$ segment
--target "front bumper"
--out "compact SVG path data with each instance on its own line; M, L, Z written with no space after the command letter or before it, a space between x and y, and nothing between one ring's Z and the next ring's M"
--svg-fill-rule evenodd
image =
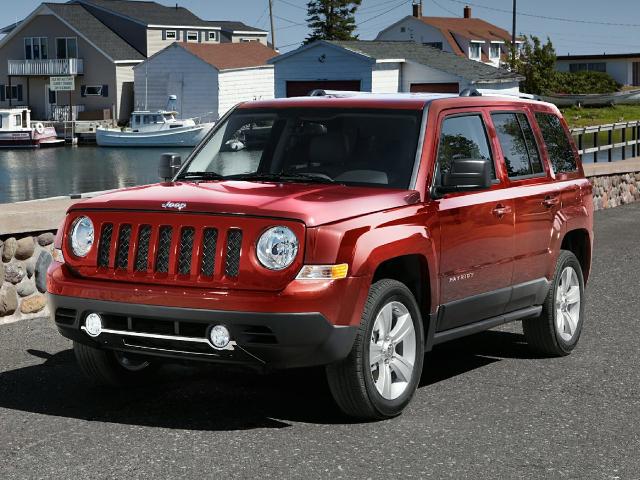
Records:
M264 313L212 310L117 302L49 294L49 304L53 320L62 335L72 340L95 347L134 353L180 359L235 363L268 368L285 368L324 365L343 359L349 354L357 332L357 326L331 324L322 313ZM223 324L228 328L235 343L232 350L216 350L205 341L209 328L217 324ZM93 312L99 313L103 318L106 326L112 333L103 333L94 339L81 330L87 315Z

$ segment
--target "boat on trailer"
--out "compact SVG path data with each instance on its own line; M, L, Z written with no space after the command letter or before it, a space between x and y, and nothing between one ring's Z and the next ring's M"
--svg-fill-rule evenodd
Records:
M213 123L199 123L192 119L176 119L177 111L159 110L157 111L134 111L131 116L130 126L126 128L111 128L97 127L96 132L96 142L99 146L116 147L192 147L198 144L215 124Z
M63 145L65 140L57 138L57 134L54 127L48 127L39 122L32 126L29 107L16 107L7 109L0 109L0 148L33 148L51 146Z

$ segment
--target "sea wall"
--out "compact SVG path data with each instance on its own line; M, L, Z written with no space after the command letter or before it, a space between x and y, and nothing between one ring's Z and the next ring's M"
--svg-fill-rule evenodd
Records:
M4 241L0 240L0 323L21 319L40 317L48 315L46 296L46 272L52 260L52 255L54 236L53 232L46 232L36 236L26 235L6 238Z
M608 162L589 164L584 165L585 174L589 179L593 186L594 209L599 210L611 208L635 202L640 200L640 159L631 159L608 163Z

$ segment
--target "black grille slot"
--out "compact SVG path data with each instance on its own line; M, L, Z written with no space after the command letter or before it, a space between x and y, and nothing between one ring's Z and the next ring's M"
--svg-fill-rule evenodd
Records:
M102 227L99 246L98 251L98 267L109 267L109 262L110 252L113 229L113 224L109 223L105 223Z
M126 270L128 266L129 252L130 241L132 228L130 224L125 224L120 227L118 238L118 242L116 254L116 268Z
M212 277L214 272L215 264L218 230L214 228L208 228L203 231L202 252L201 275L208 277Z
M242 239L242 231L237 229L232 229L228 231L226 250L225 275L229 277L237 277L239 273L240 258Z
M182 229L180 240L178 263L178 273L184 275L189 275L191 270L194 235L195 231L193 227L186 227Z
M55 313L55 322L61 324L68 325L72 325L75 321L77 313L76 310L62 308L58 308Z
M275 335L271 329L265 326L251 326L243 329L242 334L242 338L245 343L262 344L278 344L277 339Z
M169 266L169 253L172 235L172 227L168 226L161 226L159 232L158 245L156 258L155 269L156 272L167 273Z
M137 272L146 272L148 268L148 262L149 248L151 233L151 226L147 225L141 225L138 232L138 237L137 248L134 267Z

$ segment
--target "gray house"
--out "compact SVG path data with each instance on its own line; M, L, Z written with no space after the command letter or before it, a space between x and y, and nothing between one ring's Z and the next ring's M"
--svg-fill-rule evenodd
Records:
M151 1L117 0L72 0L66 3L43 3L23 20L0 30L7 35L0 42L0 108L19 105L31 107L33 120L77 118L115 118L120 122L126 122L134 106L133 67L176 41L198 44L238 43L254 41L266 44L267 32L247 26L239 22L202 20L184 7L165 6ZM51 77L73 76L75 89L70 92L55 92L50 90Z
M313 89L332 89L362 91L381 93L416 92L457 93L470 86L480 90L513 94L519 93L519 83L523 77L502 69L464 58L455 54L413 42L381 41L319 41L299 48L271 60L275 67L275 96L280 97L305 95Z

